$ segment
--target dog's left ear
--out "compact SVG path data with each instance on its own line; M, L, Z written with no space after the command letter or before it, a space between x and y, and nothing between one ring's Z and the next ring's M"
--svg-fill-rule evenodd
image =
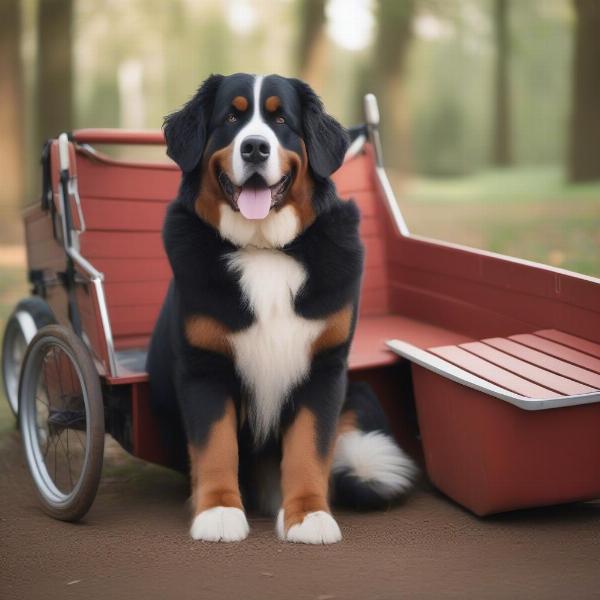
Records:
M346 130L332 117L325 112L322 102L309 85L299 79L290 79L299 94L302 107L302 120L303 136L307 149L309 164L315 175L322 178L328 177L340 167L342 163L349 144L349 139Z
M190 172L199 164L206 144L208 124L211 116L215 96L223 77L222 75L212 75L206 79L193 97L184 105L182 109L167 116L164 121L163 128L167 146L167 155L175 161L184 173Z

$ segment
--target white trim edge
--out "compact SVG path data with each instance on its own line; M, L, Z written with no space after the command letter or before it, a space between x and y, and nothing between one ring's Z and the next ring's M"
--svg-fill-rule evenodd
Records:
M566 407L600 402L600 391L585 394L566 396L558 396L544 399L530 398L516 394L487 381L452 364L437 356L401 340L390 340L385 343L392 351L416 364L457 383L484 393L509 403L521 409L530 411Z

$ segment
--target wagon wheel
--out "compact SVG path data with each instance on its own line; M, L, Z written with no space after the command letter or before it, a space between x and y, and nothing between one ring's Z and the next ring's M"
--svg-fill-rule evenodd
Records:
M39 329L44 326L55 322L52 312L45 301L37 297L32 297L20 301L7 321L2 343L2 375L5 394L12 412L17 416L18 408L18 388L20 371L25 353L28 345Z
M19 386L19 420L27 462L43 509L55 518L68 521L78 520L88 511L96 495L102 468L104 444L104 413L100 381L94 364L86 347L74 333L63 326L50 325L41 329L29 345L24 359Z

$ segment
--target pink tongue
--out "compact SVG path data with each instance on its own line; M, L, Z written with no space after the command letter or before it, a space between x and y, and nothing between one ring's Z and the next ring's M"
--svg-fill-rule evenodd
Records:
M269 187L259 188L255 188L243 187L238 198L238 207L243 216L248 219L262 219L266 217L269 212L271 204L271 193Z

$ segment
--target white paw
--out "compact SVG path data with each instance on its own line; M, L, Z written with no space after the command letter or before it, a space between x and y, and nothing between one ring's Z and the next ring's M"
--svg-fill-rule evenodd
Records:
M206 510L195 516L190 529L190 534L193 539L217 542L220 541L229 542L240 541L246 538L249 532L249 526L245 515L243 511L237 508L227 507L216 507Z
M307 514L301 523L291 526L286 534L284 530L284 511L282 508L279 512L276 524L276 531L279 539L291 542L313 544L331 544L341 541L342 535L339 527L333 516L324 511L318 511Z

